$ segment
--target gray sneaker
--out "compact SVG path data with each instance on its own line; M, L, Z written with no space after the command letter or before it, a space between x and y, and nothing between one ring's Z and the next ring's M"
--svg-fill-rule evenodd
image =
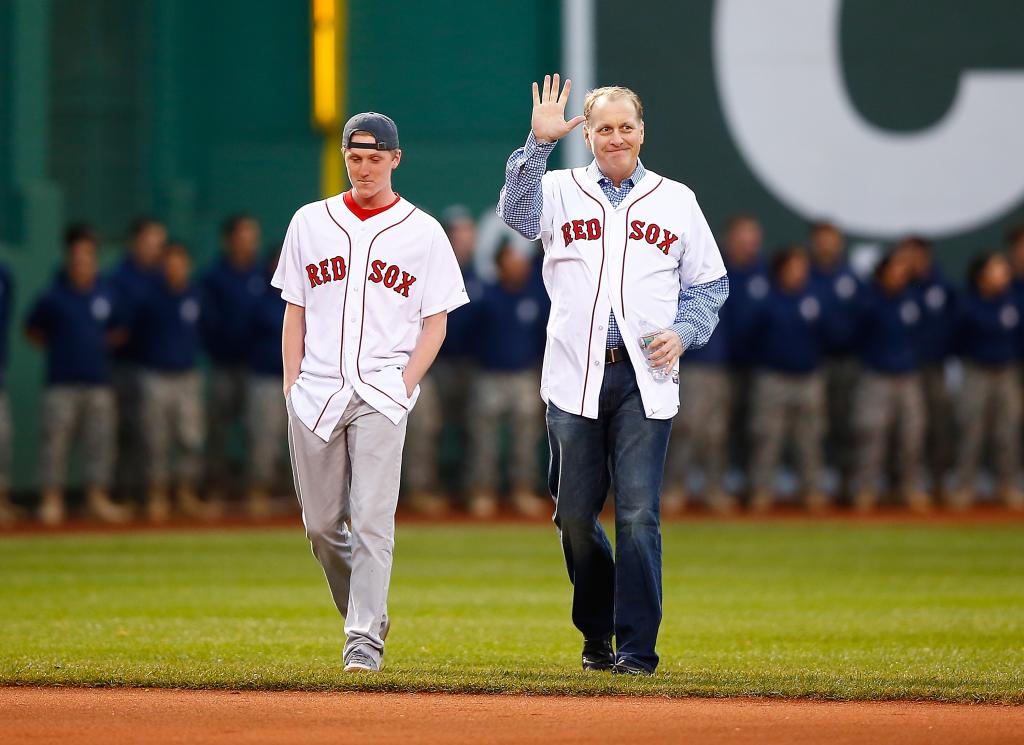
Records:
M367 654L358 649L349 654L344 669L345 672L379 672L379 665Z

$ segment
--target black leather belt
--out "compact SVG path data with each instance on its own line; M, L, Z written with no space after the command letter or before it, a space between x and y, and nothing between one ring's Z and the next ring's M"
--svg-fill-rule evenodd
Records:
M606 349L606 355L605 360L606 364L616 363L628 359L628 353L625 346L618 346L616 347Z

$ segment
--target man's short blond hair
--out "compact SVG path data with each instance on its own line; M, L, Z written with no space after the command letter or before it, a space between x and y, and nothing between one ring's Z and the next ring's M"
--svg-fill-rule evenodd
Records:
M588 91L584 99L583 114L586 120L588 127L591 123L591 116L593 107L597 100L603 97L616 98L626 98L632 102L636 110L639 120L643 122L643 105L638 95L632 90L628 88L620 86L605 86Z

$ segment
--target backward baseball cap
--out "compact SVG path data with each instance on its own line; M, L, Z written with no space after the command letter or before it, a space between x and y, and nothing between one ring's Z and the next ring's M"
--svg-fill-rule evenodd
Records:
M352 116L344 126L342 142L343 147L353 149L390 150L399 149L399 143L397 125L389 116L375 112L364 112ZM352 135L359 132L365 132L375 137L376 143L351 143Z

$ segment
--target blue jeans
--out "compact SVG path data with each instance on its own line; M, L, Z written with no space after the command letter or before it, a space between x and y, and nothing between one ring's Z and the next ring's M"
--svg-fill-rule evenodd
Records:
M647 419L631 363L627 361L607 365L600 394L598 419L589 419L548 405L546 418L551 450L549 486L556 503L554 521L559 530L568 573L573 586L572 622L588 640L615 636L617 660L652 671L659 663L655 648L662 612L660 495L672 420ZM615 497L616 548L614 558L608 538L598 518L611 487Z

